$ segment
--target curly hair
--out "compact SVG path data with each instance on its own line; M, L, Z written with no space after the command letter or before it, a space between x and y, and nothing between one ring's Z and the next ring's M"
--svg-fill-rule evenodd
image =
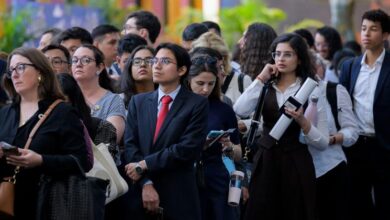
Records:
M266 24L262 23L252 23L248 28L244 36L245 42L242 49L240 58L241 70L244 73L250 76L254 80L257 75L261 72L264 67L271 59L271 54L269 50L270 45L277 36L275 30L270 26Z
M192 51L191 49L190 54L195 48L200 47L206 47L211 48L217 51L222 55L224 68L226 74L229 74L231 70L230 62L231 60L229 50L226 44L222 38L216 34L212 32L207 32L203 34L199 37L199 38L192 42Z

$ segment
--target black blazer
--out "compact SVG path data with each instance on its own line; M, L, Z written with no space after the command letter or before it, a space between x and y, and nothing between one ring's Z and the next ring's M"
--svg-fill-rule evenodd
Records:
M379 76L377 85L375 91L373 108L374 124L376 136L381 146L389 150L390 150L390 110L390 52L386 51L381 70ZM343 64L341 73L340 78L340 83L345 86L352 98L357 78L360 72L362 57L364 56L360 56L353 59L348 60Z
M205 98L192 93L182 86L172 105L170 110L161 128L155 143L153 145L153 138L157 119L158 95L158 91L136 95L131 100L127 119L124 139L126 148L124 157L125 163L136 162L145 160L148 167L147 176L140 181L141 185L148 179L152 180L160 198L160 205L164 210L164 217L167 219L178 220L187 219L200 220L200 207L194 171L194 162L199 156L206 139L207 132L208 102Z
M22 169L16 178L15 193L15 215L16 219L35 219L36 203L39 179L42 173L63 175L80 173L79 169L73 158L68 155L71 154L78 158L84 169L87 169L87 152L82 125L76 110L68 104L64 103L60 103L51 113L44 123L40 127L33 138L29 149L41 154L43 161L42 166L30 169ZM51 100L45 100L38 103L39 109L23 126L19 127L19 105L15 104L7 105L0 110L0 141L4 141L18 147L23 148L32 129L39 119L39 114L43 114L53 101ZM0 161L0 178L7 176L13 173L15 167L7 165L4 156Z

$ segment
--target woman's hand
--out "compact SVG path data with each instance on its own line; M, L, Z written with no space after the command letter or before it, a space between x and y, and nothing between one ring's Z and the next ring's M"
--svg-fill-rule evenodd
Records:
M290 115L300 126L302 129L304 134L306 134L310 131L311 125L310 121L306 119L303 113L303 109L301 106L299 109L295 110L291 109L286 107L285 110L286 114Z
M265 83L270 80L272 76L273 76L277 77L279 73L277 68L276 65L272 64L266 64L266 65L263 69L261 73L257 76L257 79L263 83Z
M20 166L26 168L33 168L41 165L43 161L41 155L31 150L27 149L19 149L20 154L21 153L19 156L13 155L11 155L6 157L7 161L7 163L16 166Z

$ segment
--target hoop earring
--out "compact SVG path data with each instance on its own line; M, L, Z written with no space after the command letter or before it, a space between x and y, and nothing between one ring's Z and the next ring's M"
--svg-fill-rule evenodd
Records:
M38 76L38 81L40 84L42 80L41 76Z

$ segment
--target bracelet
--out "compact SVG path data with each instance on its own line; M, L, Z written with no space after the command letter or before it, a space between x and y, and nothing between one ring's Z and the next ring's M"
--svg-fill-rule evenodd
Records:
M265 82L266 81L259 76L261 75L259 75L255 78L257 79L262 83L264 84Z

